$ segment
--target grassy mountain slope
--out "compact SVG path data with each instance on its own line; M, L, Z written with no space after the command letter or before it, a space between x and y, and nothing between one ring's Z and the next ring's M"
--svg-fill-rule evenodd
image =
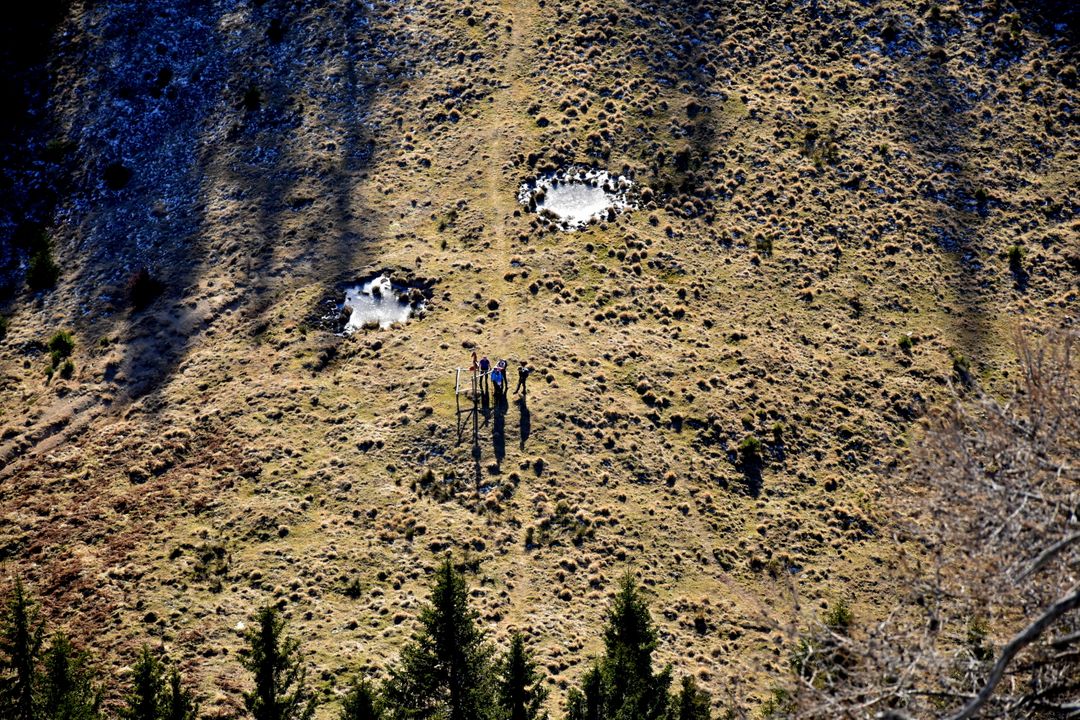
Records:
M74 636L103 643L121 666L147 636L161 641L198 673L210 710L225 712L239 702L238 629L264 601L281 601L324 679L388 663L405 641L438 556L450 549L474 570L474 599L501 639L514 627L528 632L561 697L599 646L597 631L614 580L629 564L644 580L662 630L661 660L676 661L719 697L760 695L790 654L778 627L794 617L788 589L796 583L806 612L844 596L863 617L886 609L898 550L880 492L899 483L917 419L967 383L1008 388L1014 327L1058 328L1075 321L1078 274L1076 60L1071 29L1009 3L721 3L508 1L333 3L301 10L286 2L169 2L146 11L139 2L76 3L55 28L40 108L45 117L5 172L14 198L4 237L37 221L50 232L61 275L55 291L13 293L0 352L0 545L6 573L23 572ZM573 234L548 228L516 203L518 184L546 169L588 163L631 174L643 192L641 208ZM456 432L453 376L474 347L492 357L525 358L535 366L526 412L510 403L500 446L494 416L482 426L480 460ZM335 337L317 319L342 285L383 269L433 283L427 314L405 326ZM61 327L74 331L73 377L47 380L45 340ZM143 311L131 309L125 283L142 266L165 287ZM762 441L762 463L744 462L739 447L749 435Z

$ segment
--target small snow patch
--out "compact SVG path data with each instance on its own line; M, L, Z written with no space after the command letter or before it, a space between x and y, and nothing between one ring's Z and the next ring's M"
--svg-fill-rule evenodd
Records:
M634 186L632 181L624 177L611 175L606 171L575 168L569 168L523 183L519 189L518 201L532 211L553 221L566 230L580 229L593 221L612 221L618 213L634 206L631 196Z

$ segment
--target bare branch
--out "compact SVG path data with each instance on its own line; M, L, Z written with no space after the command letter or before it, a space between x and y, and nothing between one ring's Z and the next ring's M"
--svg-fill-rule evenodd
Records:
M989 699L1003 676L1009 664L1018 653L1037 639L1045 629L1056 621L1063 615L1080 606L1080 587L1074 587L1072 591L1052 605L1038 618L1019 633L1004 647L985 684L976 697L957 713L951 716L946 720L967 720L975 715Z
M1055 647L1063 647L1080 640L1080 630L1051 640L1051 645Z
M1055 543L1047 548L1031 563L1027 569L1018 576L1017 580L1023 580L1041 569L1064 550L1074 543L1080 540L1080 531L1070 535Z

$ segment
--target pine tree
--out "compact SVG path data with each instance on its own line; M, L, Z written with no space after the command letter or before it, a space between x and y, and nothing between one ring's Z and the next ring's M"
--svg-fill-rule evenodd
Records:
M316 702L306 685L306 671L297 640L284 635L284 621L273 606L266 606L258 612L254 626L248 634L248 652L242 661L244 667L253 673L255 686L252 692L244 694L245 705L255 720L311 720L314 714Z
M697 685L696 680L691 676L686 676L682 679L680 692L675 696L670 715L671 720L711 720L711 696Z
M164 700L163 668L161 663L144 644L133 669L132 688L121 711L121 717L125 720L163 720Z
M519 633L514 633L511 639L511 645L501 664L499 682L499 701L501 708L501 717L505 720L541 720L548 715L542 710L547 694L530 653L526 650L523 636Z
M658 645L657 634L647 604L629 571L623 578L609 614L604 636L606 654L604 671L605 691L608 716L638 720L650 720L663 717L666 711L671 680L670 666L657 675L653 673L652 654Z
M162 716L163 720L196 720L197 714L197 704L193 701L190 691L183 689L179 672L174 666L169 672L168 681L168 689L164 699Z
M429 605L422 611L420 629L402 653L400 667L394 669L385 689L388 716L394 720L491 720L496 712L491 651L482 632L476 625L477 613L468 607L465 581L447 558L437 572Z
M0 653L3 657L0 671L0 716L14 720L34 720L34 698L37 670L37 663L42 643L43 627L36 604L27 595L21 579L17 577L11 596L0 619Z
M58 633L53 637L44 658L44 671L40 679L40 720L98 720L102 695L93 682L93 673L90 667L88 655L75 649L64 633Z
M629 572L620 582L620 586L608 615L604 638L607 661L628 681L652 676L652 654L658 644L657 636L647 604Z
M569 700L569 720L659 720L666 716L670 699L671 671L670 665L658 673L653 673L652 654L658 645L657 634L645 600L629 572L622 580L608 615L604 634L605 654L583 678L581 690L571 693Z
M357 679L352 685L343 702L341 720L379 720L383 717L379 700L369 682L364 679Z

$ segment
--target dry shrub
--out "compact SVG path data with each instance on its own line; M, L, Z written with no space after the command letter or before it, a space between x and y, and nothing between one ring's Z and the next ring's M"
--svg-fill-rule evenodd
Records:
M1080 518L1076 517L1080 501L1080 383L1071 352L1075 335L1059 334L1035 343L1022 336L1016 339L1021 372L1012 396L1005 400L984 394L974 400L960 399L928 424L915 452L910 481L896 484L894 501L900 512L897 535L905 559L898 587L907 588L887 618L869 626L857 622L843 633L823 622L798 638L800 672L768 708L772 715L804 718L1023 717L1060 717L1076 711L1076 690L1080 672L1080 576ZM843 668L832 667L828 657L845 657ZM804 655L822 649L813 663Z

